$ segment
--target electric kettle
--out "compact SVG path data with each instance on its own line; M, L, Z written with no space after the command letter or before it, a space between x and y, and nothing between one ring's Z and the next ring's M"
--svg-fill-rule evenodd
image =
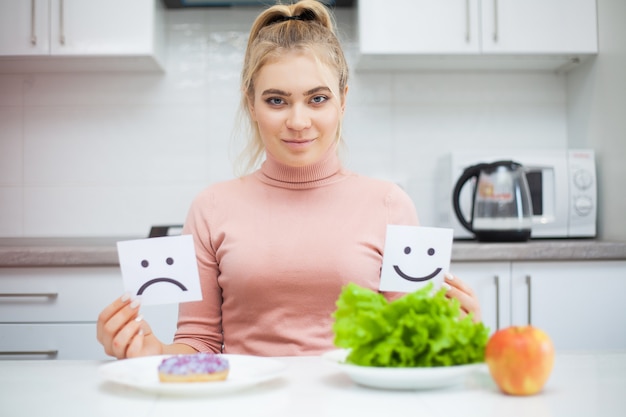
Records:
M456 183L453 193L453 204L455 213L459 221L466 229L474 234L477 240L497 242L508 241L526 241L531 237L532 214L532 206L530 192L524 168L521 164L513 161L497 161L492 163L480 163L466 168ZM459 199L463 185L473 178L477 180L473 192L469 222L461 209Z

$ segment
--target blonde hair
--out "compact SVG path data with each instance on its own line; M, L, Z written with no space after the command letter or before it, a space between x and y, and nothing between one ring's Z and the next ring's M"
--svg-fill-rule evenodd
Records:
M330 12L324 4L316 0L303 0L296 3L287 5L279 4L270 7L262 12L253 23L248 40L241 77L241 93L240 114L243 126L247 128L247 144L237 159L236 170L239 175L250 172L260 160L264 152L264 146L257 127L252 118L248 104L254 100L254 83L256 75L263 66L278 59L290 51L303 51L312 52L318 64L324 64L336 72L339 82L339 91L330 91L343 102L348 76L348 66L336 33L335 23ZM337 142L341 141L341 120L337 133Z

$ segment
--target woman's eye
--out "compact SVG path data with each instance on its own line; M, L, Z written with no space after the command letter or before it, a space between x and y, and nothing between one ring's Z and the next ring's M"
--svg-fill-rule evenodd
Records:
M320 95L322 96L315 96L310 100L315 104L319 104L324 102L328 100L328 97L326 96Z
M271 105L280 105L284 104L284 102L282 98L277 97L267 98L266 102Z

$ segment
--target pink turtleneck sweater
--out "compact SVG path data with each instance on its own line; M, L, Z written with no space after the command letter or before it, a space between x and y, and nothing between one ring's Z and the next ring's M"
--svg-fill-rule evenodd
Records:
M183 233L193 234L201 280L203 300L181 304L175 342L187 344L200 351L204 351L271 356L316 355L333 349L332 314L342 287L350 281L377 291L387 224L417 225L418 221L414 205L406 193L395 184L361 176L343 169L335 153L331 153L326 159L312 166L301 168L284 166L269 156L258 171L245 177L211 185L195 199L190 209Z

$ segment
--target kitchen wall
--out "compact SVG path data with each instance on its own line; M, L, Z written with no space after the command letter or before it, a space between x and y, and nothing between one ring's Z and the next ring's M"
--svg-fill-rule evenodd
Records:
M626 240L626 194L623 189L626 178L626 34L626 2L619 0L598 0L599 35L600 53L596 59L582 65L568 76L567 90L568 98L568 123L569 141L572 147L593 147L596 151L597 173L599 184L598 228L603 238L609 240Z
M182 223L193 196L209 183L233 177L232 159L239 147L232 137L238 103L238 77L248 29L258 8L171 10L166 13L168 40L163 74L0 74L0 237L61 236L144 236L153 224ZM618 129L622 137L602 132L601 110L587 110L604 91L608 84L597 82L589 88L587 78L597 79L597 65L616 76L609 58L594 60L569 75L544 72L365 72L356 70L354 10L338 9L338 21L352 68L344 133L347 144L343 157L347 166L364 174L391 179L401 184L413 197L423 225L436 225L447 157L451 150L471 147L506 149L564 149L572 146L601 148L600 159L618 165L617 157L609 149L623 141L624 118L616 116L611 129ZM603 192L608 194L618 181L607 179L608 172L602 167ZM610 224L600 234L626 240L626 229L616 233ZM620 0L601 0L600 4L624 11ZM617 24L617 17L601 7L601 16ZM604 207L601 214L614 218L617 212ZM587 123L579 117L582 113L591 118ZM609 107L612 98L601 102ZM620 212L625 212L622 199Z

